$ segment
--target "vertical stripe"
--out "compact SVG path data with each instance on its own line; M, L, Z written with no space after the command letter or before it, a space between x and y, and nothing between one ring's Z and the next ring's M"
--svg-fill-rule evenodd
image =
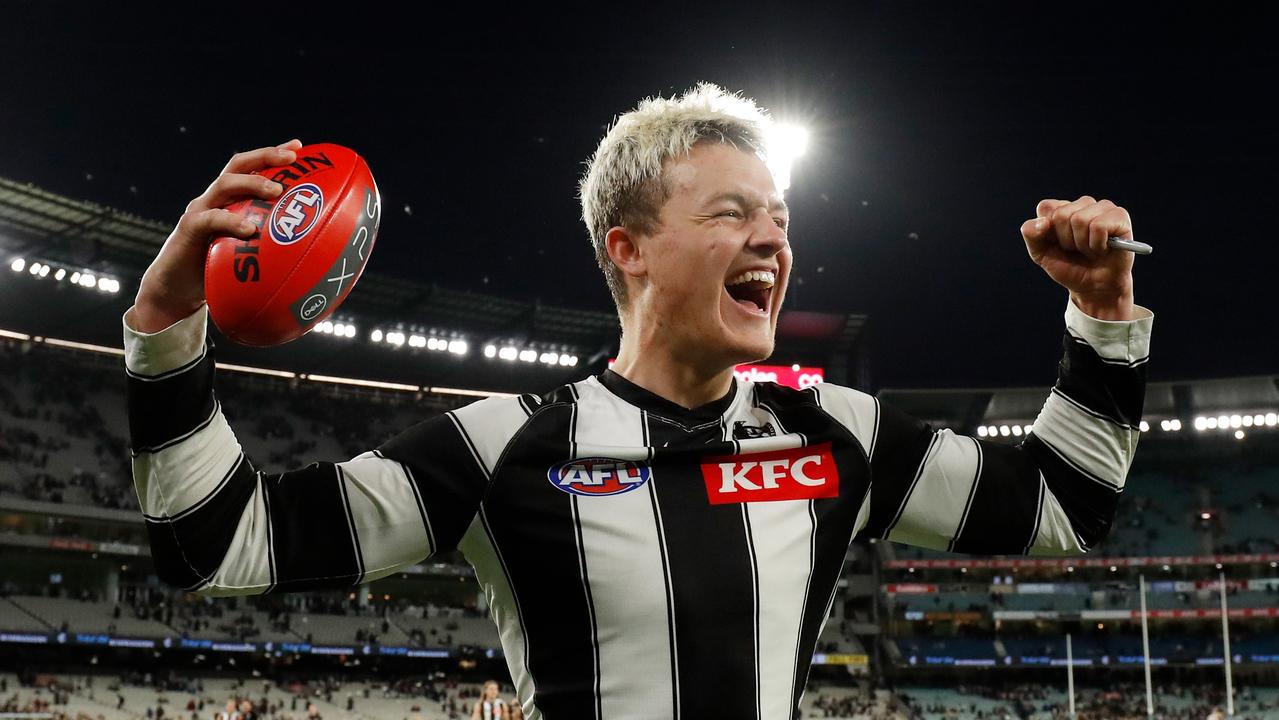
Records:
M590 579L590 594L598 630L600 718L643 718L668 717L675 709L671 615L664 546L659 531L661 519L655 515L654 485L651 480L644 487L612 496L575 498L580 520L580 538ZM581 419L575 437L581 455L640 461L648 459L641 411L591 384L583 385L578 406Z
M809 536L811 563L809 586L805 592L789 716L798 711L811 668L812 654L829 612L848 547L864 513L871 476L868 453L855 431L859 426L864 430L869 416L864 407L869 396L854 390L834 386L798 391L770 384L759 384L757 393L762 402L768 402L784 431L808 438L811 444L830 440L840 474L840 495L836 498L825 498L812 501L809 521L813 530ZM799 533L804 526L797 521L788 532Z
M889 539L897 542L941 550L950 548L962 522L965 510L971 501L972 489L976 482L980 454L971 438L954 434L950 429L942 429L935 434L932 447L925 457L912 491L905 498L901 515L890 529Z
M490 614L497 625L508 668L526 717L530 720L537 720L542 716L534 703L536 684L528 663L528 644L525 632L524 613L511 582L504 560L493 542L482 509L472 522L459 544L459 548L473 568L488 605Z
M536 706L550 718L584 718L594 716L595 651L590 607L584 590L573 509L573 495L552 484L547 477L548 467L570 459L570 429L576 413L574 405L558 404L541 407L505 451L500 471L484 500L483 515L494 545L504 559L507 575L521 606L529 670L536 678ZM516 402L509 403L523 416ZM482 450L483 440L475 443Z
M343 485L333 463L314 463L304 468L266 477L264 487L274 511L270 518L277 573L276 590L294 591L352 585L361 574L360 559L350 528L350 522L343 496Z
M424 512L416 486L400 463L380 458L373 453L364 453L351 460L338 464L345 486L345 491L364 571L362 582L372 580L395 571L399 567L422 560L430 554L432 548Z
M978 440L973 440L981 449L980 468L967 516L952 545L954 552L978 554L1022 554L1038 523L1041 486L1039 472L1032 457L1019 446L1010 446Z
M681 717L757 717L755 663L753 581L746 530L741 510L731 505L710 506L700 472L699 458L706 454L726 454L732 447L720 439L720 423L713 423L692 433L649 415L648 430L655 453L652 477L664 529L673 594L675 627L679 638L677 668ZM700 453L695 444L708 443ZM722 687L726 692L711 691Z
M751 545L753 566L756 576L756 631L759 716L763 718L791 717L795 710L796 686L801 662L811 661L812 648L801 649L802 622L812 579L815 522L812 499L743 504ZM761 403L779 432L784 436L790 432L781 412L769 405Z

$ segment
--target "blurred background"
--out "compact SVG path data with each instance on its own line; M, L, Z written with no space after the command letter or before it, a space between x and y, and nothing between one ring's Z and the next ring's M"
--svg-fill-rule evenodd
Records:
M370 162L386 209L376 248L358 288L332 319L295 343L259 351L219 339L219 400L254 465L269 472L353 457L422 419L496 392L542 392L603 370L617 351L618 324L580 219L576 181L611 120L647 96L676 94L705 79L752 97L806 138L794 154L789 191L795 268L773 359L739 371L796 385L825 381L854 386L941 428L1011 444L1028 432L1057 373L1066 294L1029 261L1017 229L1042 198L1108 197L1132 212L1136 238L1156 248L1135 265L1136 302L1156 312L1141 445L1112 535L1088 557L1068 560L952 556L882 543L852 545L803 704L805 717L919 718L1066 717L1070 666L1079 717L1144 717L1146 658L1158 717L1279 717L1279 349L1276 344L1273 220L1279 128L1267 106L1279 60L1271 38L1279 13L1267 6L1204 6L876 3L829 6L419 8L389 7L186 8L8 2L0 25L0 543L0 711L111 718L210 717L230 699L248 700L260 717L468 718L480 682L493 677L513 696L496 633L468 564L452 556L349 591L219 600L183 595L156 580L130 474L119 319L176 218L236 151L298 139L352 146ZM1143 586L1149 650L1141 643Z

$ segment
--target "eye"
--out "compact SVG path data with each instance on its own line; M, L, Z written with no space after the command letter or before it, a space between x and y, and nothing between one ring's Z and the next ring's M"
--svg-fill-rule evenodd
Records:
M741 218L742 214L737 210L726 210L717 214L717 216L726 216L736 218Z
M780 217L775 217L774 221L777 226L784 231L787 229L788 223L788 219Z

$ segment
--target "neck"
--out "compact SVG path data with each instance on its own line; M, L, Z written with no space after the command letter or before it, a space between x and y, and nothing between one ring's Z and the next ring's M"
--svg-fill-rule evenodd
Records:
M634 384L682 407L692 409L720 399L729 392L732 384L732 367L717 367L703 359L677 352L669 343L659 339L660 332L623 332L620 351L612 370Z

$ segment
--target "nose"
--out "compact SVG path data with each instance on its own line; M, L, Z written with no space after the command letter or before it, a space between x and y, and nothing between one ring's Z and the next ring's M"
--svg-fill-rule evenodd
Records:
M778 226L772 214L763 208L758 208L751 218L752 230L747 246L764 257L772 257L782 252L788 245L788 241L786 231Z

